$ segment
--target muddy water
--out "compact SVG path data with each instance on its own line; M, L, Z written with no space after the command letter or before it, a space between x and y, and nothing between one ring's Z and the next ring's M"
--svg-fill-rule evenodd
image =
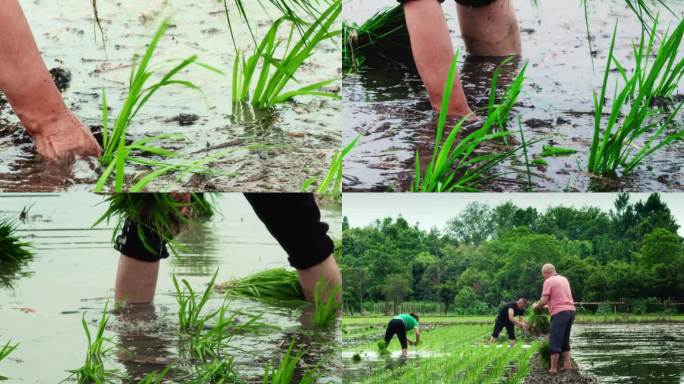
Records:
M202 88L204 95L179 88L168 88L159 92L139 113L129 132L132 140L162 133L184 134L187 140L167 142L164 147L178 151L180 156L195 160L222 155L212 168L222 170L224 174L211 177L186 177L176 181L176 175L164 176L150 187L154 191L181 186L185 189L232 191L279 190L298 191L303 181L326 171L332 154L340 145L340 102L322 98L300 98L294 103L284 104L269 112L255 113L247 110L232 118L230 78L194 66L191 71L179 78L192 81ZM72 72L70 86L63 92L66 102L85 123L97 131L101 125L100 96L102 88L106 88L112 115L118 112L126 92L132 55L142 52L164 15L171 16L172 26L158 48L158 62L198 55L201 61L231 74L234 52L228 31L222 1L190 1L98 2L99 13L106 38L106 51L100 41L95 42L93 12L89 1L77 0L61 1L27 0L21 2L48 68L60 67ZM5 102L0 100L0 190L27 191L88 190L97 177L97 163L80 159L74 166L46 167L37 158L34 147ZM333 41L325 41L314 53L297 77L301 83L312 83L339 77L340 51ZM255 1L247 1L247 11L261 35L265 34L271 19L279 15L274 8L264 12ZM237 39L243 50L253 50L252 38L234 14ZM144 171L142 167L130 166L127 173L131 175Z
M632 383L677 384L684 382L684 356L681 352L684 348L684 324L621 324L619 325L579 325L574 328L572 338L573 356L581 369L595 376L603 383Z
M54 383L68 377L66 370L81 367L86 342L80 321L83 313L93 329L104 305L112 299L117 256L110 243L112 228L105 225L94 229L89 228L104 210L99 195L73 193L64 195L6 195L0 198L0 216L17 218L23 207L31 207L26 221L20 224L20 234L34 244L35 257L26 268L30 275L13 281L13 288L0 288L0 341L5 342L10 338L21 345L0 367L0 374L17 383ZM163 261L154 306L137 308L112 316L106 333L122 351L107 361L108 366L118 369L130 379L171 364L179 368L173 374L179 382L193 368L179 354L180 343L177 328L177 305L173 296L172 274L188 279L193 288L202 289L209 280L209 275L219 268L219 281L241 276L268 268L287 266L286 255L268 233L240 194L221 196L218 201L221 213L211 222L184 233L182 240L191 249L179 257ZM263 313L262 321L277 327L258 334L237 335L231 342L230 354L235 356L238 370L246 377L259 382L265 364L281 354L292 340L307 351L303 362L307 367L320 366L324 377L323 382L340 382L341 363L334 345L341 339L336 331L313 331L306 309L271 306L244 300L231 301L231 308L255 314ZM339 211L332 208L322 210L326 221L331 224L331 233L334 238L341 238ZM222 301L216 296L209 305L216 308Z
M593 179L584 171L593 133L593 111L592 92L599 89L615 20L619 20L616 56L625 65L631 61L631 41L641 33L638 19L631 14L623 1L615 0L590 2L590 19L596 70L593 69L586 37L584 13L578 1L541 1L541 7L534 8L531 1L514 1L518 13L524 50L523 62L528 63L524 88L512 116L519 114L522 121L526 140L530 142L538 141L529 151L531 157L536 157L547 144L578 150L576 155L545 159L549 166L532 166L534 191L631 190L684 191L684 173L680 165L684 155L684 143L680 142L643 163L636 172L619 180ZM365 69L355 74L345 74L343 81L343 139L345 144L361 133L361 142L345 163L345 190L353 191L386 190L405 190L412 179L416 149L429 156L432 152L437 115L432 112L420 80L414 73L398 69ZM478 108L486 107L491 77L500 60L474 58L461 55L460 72L470 104ZM508 162L498 169L506 175L485 186L488 191L519 191L527 189L527 176L522 163ZM360 24L381 8L396 5L394 0L375 1L350 0L345 3L345 19ZM446 1L443 6L448 18L454 46L464 52L453 2ZM513 79L522 62L512 62L502 68L502 78ZM684 15L684 1L667 2L679 16ZM675 18L662 11L663 29ZM500 147L490 146L482 151L502 151ZM677 120L684 125L684 115Z

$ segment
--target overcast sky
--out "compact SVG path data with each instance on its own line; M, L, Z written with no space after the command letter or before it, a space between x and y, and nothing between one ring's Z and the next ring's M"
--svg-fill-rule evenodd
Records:
M368 225L378 218L403 216L411 225L418 223L421 228L428 229L435 227L441 230L449 219L458 215L468 203L478 201L493 206L498 205L507 201L511 201L521 208L533 207L542 212L550 206L572 206L577 207L594 206L606 211L612 209L617 194L608 193L495 193L451 194L386 193L344 193L343 198L343 214L348 217L350 225L358 227ZM684 194L661 194L662 200L667 204L679 224L684 226ZM635 193L630 195L632 203L638 200L645 200L649 194ZM684 228L680 228L679 233L684 237Z

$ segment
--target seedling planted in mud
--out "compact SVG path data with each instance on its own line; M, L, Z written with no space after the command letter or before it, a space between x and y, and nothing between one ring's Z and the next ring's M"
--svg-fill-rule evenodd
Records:
M234 366L234 358L225 358L212 361L213 362L200 366L195 378L189 383L196 384L229 384L240 383L244 382L240 378Z
M511 108L520 92L526 68L526 64L521 70L504 97L502 103L496 104L490 101L489 113L481 128L475 130L458 141L458 136L462 131L463 125L472 116L467 116L460 120L444 139L444 134L449 104L457 71L458 51L452 63L444 89L441 110L439 116L433 153L430 161L425 169L421 168L420 153L416 151L414 180L410 188L411 192L439 192L476 191L479 185L498 176L490 173L495 167L507 159L513 157L519 148L510 149L503 152L479 155L474 155L474 151L484 143L507 137L513 133L502 129L497 132L492 131L495 123L501 125L506 120ZM490 99L496 96L492 93Z
M289 384L294 382L295 373L297 366L303 355L303 351L295 353L294 350L294 340L290 344L288 349L281 359L277 367L271 368L268 364L265 368L264 377L264 384ZM312 371L306 371L298 383L303 384L311 384L315 383L316 379L315 373Z
M85 359L82 367L74 370L68 371L75 375L79 384L94 383L103 383L116 376L116 370L105 370L104 362L105 358L112 352L112 348L108 346L111 342L104 334L109 318L107 311L107 303L105 305L95 333L96 334L92 334L85 319L85 312L82 317L82 324L87 340L87 346Z
M296 97L306 95L321 96L339 99L339 95L321 90L325 86L330 84L337 79L328 80L305 86L295 90L285 91L286 86L292 81L296 81L295 75L317 46L322 42L341 34L339 30L329 31L341 13L342 7L342 0L334 0L328 8L306 29L297 42L294 41L297 21L288 16L284 16L274 21L267 33L255 49L251 56L247 57L238 50L233 67L232 92L232 103L246 102L250 100L254 107L260 109L268 108ZM281 51L282 43L277 39L280 27L290 24L289 36L285 46Z
M673 107L665 108L653 107L657 97L667 96L675 90L684 72L684 61L676 62L684 31L684 20L680 22L674 32L664 37L655 57L651 64L649 57L655 36L657 24L657 18L647 43L644 32L638 47L634 47L636 67L633 73L629 76L614 56L614 52L617 27L616 23L609 51L600 95L594 94L595 113L594 122L594 132L587 170L598 175L616 175L618 168L625 174L631 172L645 159L664 147L684 138L684 129L678 127L674 120L684 104L684 100ZM621 90L616 87L608 117L604 124L603 112L607 107L607 97L608 79L614 63L625 83ZM627 109L626 115L622 110Z
M341 151L334 154L328 172L321 182L316 187L315 192L329 197L336 201L341 201L342 193L343 169L343 163L348 154L355 148L361 136L357 136L354 140ZM301 192L306 192L315 181L315 179L308 179L302 184Z
M205 327L210 319L211 319L219 313L220 309L215 310L203 315L205 306L210 298L218 272L218 268L213 275L202 295L200 297L190 285L187 280L182 279L180 285L175 275L172 278L176 293L176 299L179 306L178 317L180 330L192 334L198 335Z
M169 139L182 139L179 135L162 134L138 140L128 144L126 135L128 128L139 111L160 89L171 86L179 86L201 92L200 88L190 81L177 79L176 75L193 64L198 65L215 72L222 73L216 69L197 62L197 56L192 56L182 61L170 70L162 75L156 83L150 83L151 78L158 74L150 63L159 43L169 26L168 20L164 20L154 35L145 53L138 63L137 55L133 60L128 93L116 118L110 128L107 98L104 89L102 94L103 152L100 161L104 169L95 187L95 192L101 192L110 179L115 178L114 191L119 192L123 190L125 178L125 165L130 162L157 168L155 171L140 179L130 190L134 192L140 191L153 180L166 173L179 170L191 172L198 172L207 171L202 168L203 161L183 162L168 164L162 161L151 160L135 154L144 154L161 157L167 159L177 157L176 152L152 145L152 143Z
M336 285L331 287L329 282L322 277L321 277L314 287L314 308L313 321L316 326L321 327L329 327L335 324L339 310L342 305L339 299L342 289L340 285Z
M21 240L16 234L17 227L15 222L9 219L4 218L0 218L0 265L7 263L19 263L27 259L32 257L32 253L29 251L30 243Z
M168 374L171 368L172 367L167 367L160 371L156 371L149 373L142 378L137 384L161 384Z
M154 251L149 244L144 234L144 228L150 229L157 234L168 244L171 251L177 255L177 250L183 247L174 239L177 233L185 226L190 224L194 221L205 221L214 216L215 208L214 195L201 193L190 193L186 195L175 195L167 193L140 193L136 194L124 193L108 195L104 202L109 204L106 212L91 226L94 227L103 222L108 222L113 219L117 220L112 235L113 243L126 219L138 224L138 233L143 243L149 250Z

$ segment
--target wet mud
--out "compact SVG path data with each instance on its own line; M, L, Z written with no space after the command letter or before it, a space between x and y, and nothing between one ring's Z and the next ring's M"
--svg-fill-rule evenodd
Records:
M542 360L538 354L535 354L530 361L530 372L528 376L522 384L590 384L599 383L599 381L594 377L588 375L577 369L561 371L554 375L549 374L548 370L549 368L547 363Z
M340 101L315 97L301 97L267 111L254 111L249 106L231 105L230 75L220 75L195 66L180 77L199 85L203 94L180 88L167 88L161 91L141 110L129 130L129 140L135 140L164 133L184 135L185 140L165 141L163 148L178 151L178 157L195 161L212 158L211 169L220 173L213 175L165 175L151 184L148 190L157 191L180 189L198 191L299 191L305 179L319 178L327 172L332 155L340 146ZM98 2L98 12L105 38L104 46L90 2L21 1L43 57L68 105L81 120L94 131L101 130L101 91L106 88L111 120L118 111L127 92L131 61L134 54L141 53L164 16L170 16L172 25L160 43L154 63L180 59L196 54L200 61L231 75L235 55L221 2L169 2L161 0L131 3ZM0 191L90 191L101 171L96 159L74 159L60 166L44 163L36 153L35 147L4 98L0 94ZM306 84L340 77L340 51L335 42L329 40L321 44L298 74L297 80ZM247 10L260 34L265 33L271 19L279 14L273 9L264 12L256 2L247 2ZM253 50L253 43L245 26L235 23L235 32L244 50ZM148 167L127 164L127 184L132 183L150 172ZM340 85L331 85L327 91L340 92Z
M592 176L585 169L593 135L594 113L592 93L599 90L615 21L619 20L615 53L621 63L632 63L631 43L639 36L641 29L638 19L622 1L589 2L589 16L593 51L590 56L583 10L579 1L541 1L540 7L534 7L531 1L515 1L522 35L523 57L501 67L501 78L497 92L499 97L524 64L528 65L523 89L508 125L509 131L518 132L517 115L520 119L528 147L532 185L530 189L522 154L516 159L505 162L495 170L503 175L481 186L481 190L496 192L507 191L570 192L593 191L684 191L684 171L680 165L684 159L684 143L680 142L660 151L644 162L633 173L612 178ZM416 150L427 160L432 153L438 116L431 108L421 81L414 70L392 65L385 68L364 67L358 73L345 73L343 79L343 142L347 143L360 135L360 142L345 162L344 191L406 191L413 180ZM503 59L474 57L460 54L459 70L469 104L483 117L486 112L492 75ZM374 3L351 0L345 6L345 20L361 24L381 8L395 5L395 1L385 0ZM465 52L452 1L443 4L455 48ZM480 154L506 150L520 143L520 135L516 132L507 143L490 143L478 150ZM548 145L577 150L575 154L552 157L542 157L543 147ZM661 11L661 30L665 30L676 17ZM669 3L680 18L684 12L684 5L680 2ZM683 129L684 113L676 119L675 129ZM619 74L611 72L609 84L613 84ZM684 90L681 86L675 99L681 98ZM456 121L450 121L446 128L453 127Z

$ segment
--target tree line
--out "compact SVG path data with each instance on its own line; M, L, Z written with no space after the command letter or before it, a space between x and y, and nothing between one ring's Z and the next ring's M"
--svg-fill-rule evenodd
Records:
M445 311L456 309L464 313L482 313L518 297L539 298L542 286L540 268L545 262L553 263L559 272L570 280L575 301L632 301L649 298L661 301L681 302L684 297L684 241L677 233L679 226L668 207L657 194L652 194L644 201L631 202L628 193L617 195L613 209L606 211L590 206L580 208L556 206L541 212L534 208L522 208L509 201L494 207L479 203L472 203L445 224L443 229L421 230L417 224L412 225L400 216L377 219L373 224L358 228L350 227L347 218L343 217L343 247L339 261L345 278L344 301L349 311L360 311L364 302L392 301L396 308L402 301L426 301L443 303Z

